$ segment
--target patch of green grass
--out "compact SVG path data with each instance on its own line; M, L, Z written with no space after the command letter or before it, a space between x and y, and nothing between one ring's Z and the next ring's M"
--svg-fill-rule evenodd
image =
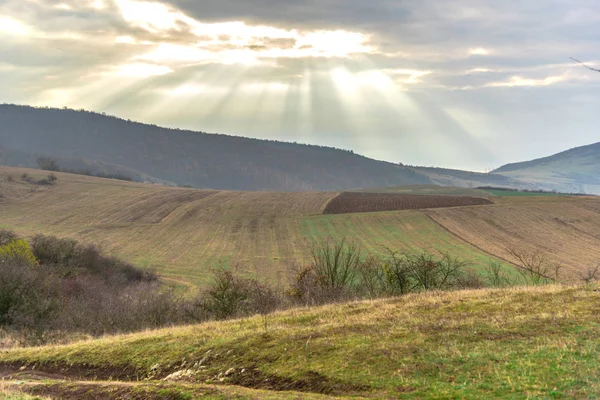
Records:
M320 241L330 237L337 241L343 238L356 241L360 246L364 254L389 255L388 249L412 253L420 253L424 251L435 253L448 253L466 261L470 266L483 275L490 262L496 262L502 265L503 271L514 280L518 278L518 274L513 266L484 252L454 236L434 222L423 213L419 211L394 211L375 213L359 213L339 215L324 215L304 217L301 221L302 231L308 241Z
M150 375L152 367L157 363L164 374L186 368L203 358L206 368L198 371L198 382L214 382L215 377L231 368L254 370L263 379L285 383L293 390L328 393L343 397L358 395L380 398L594 398L600 396L600 336L600 294L596 287L548 287L417 294L393 299L328 306L322 308L294 310L269 316L269 326L265 333L261 317L114 337L64 346L9 350L2 354L2 361L26 365L36 364L38 370L50 365L84 366L90 369L114 368L131 371L140 378ZM221 383L236 383L228 378ZM295 387L289 382L302 382Z

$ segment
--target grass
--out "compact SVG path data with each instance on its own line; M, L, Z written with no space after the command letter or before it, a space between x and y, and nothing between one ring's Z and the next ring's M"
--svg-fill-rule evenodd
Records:
M595 398L600 396L600 339L597 334L600 327L600 291L597 286L581 287L548 286L544 287L416 294L400 298L328 306L314 309L298 309L269 316L269 329L264 331L262 318L253 318L112 337L62 346L7 350L0 354L0 365L36 367L36 371L59 370L76 377L87 373L101 375L105 372L124 379L156 379L176 371L190 368L196 371L194 381L201 384L239 385L262 390L269 389L275 398L284 398L291 393L325 394L342 398L361 396L372 398L524 398ZM232 368L236 370L220 382L216 377ZM288 394L278 393L275 389L288 390ZM204 368L194 367L201 360Z

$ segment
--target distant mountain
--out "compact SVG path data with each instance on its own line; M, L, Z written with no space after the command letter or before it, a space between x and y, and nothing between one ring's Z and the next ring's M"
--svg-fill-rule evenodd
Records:
M425 175L437 185L453 187L472 188L487 186L520 189L540 189L537 185L530 183L521 181L502 175L490 173L481 173L468 171L430 167L413 167L414 170L420 174Z
M545 188L565 192L578 192L592 194L600 194L600 142L590 145L574 148L555 155L526 162L508 164L497 169L493 173L536 185Z
M12 105L0 105L0 146L12 151L83 160L88 163L101 163L122 168L160 180L202 188L233 190L278 190L282 191L341 190L350 188L413 184L432 184L430 179L400 165L373 160L348 151L325 147L261 140L164 128L130 121L91 112L65 109L37 108ZM13 156L10 165L19 165Z

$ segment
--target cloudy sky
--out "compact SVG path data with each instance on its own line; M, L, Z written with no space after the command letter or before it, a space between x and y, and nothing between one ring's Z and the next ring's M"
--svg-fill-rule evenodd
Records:
M486 170L510 162L544 156L572 147L600 141L600 75L572 62L568 57L576 57L592 67L600 68L600 1L594 0L191 0L153 1L117 0L0 0L0 102L90 109L145 122L209 132L328 145L350 149L374 158L420 165Z

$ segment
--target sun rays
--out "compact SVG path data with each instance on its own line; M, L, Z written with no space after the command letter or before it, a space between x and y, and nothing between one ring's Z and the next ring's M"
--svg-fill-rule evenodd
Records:
M307 28L237 20L221 21L200 20L169 4L157 1L123 0L89 0L83 1L65 0L53 8L73 18L79 12L116 20L115 27L97 34L92 31L44 33L25 21L1 17L0 35L69 40L65 52L76 54L77 46L100 46L96 64L75 73L71 79L48 85L27 100L30 104L65 106L103 111L133 119L167 126L269 139L287 140L349 148L372 157L390 160L406 160L408 149L423 146L433 138L440 144L449 137L437 119L446 119L464 140L476 141L478 137L462 126L463 121L472 122L467 113L447 113L431 101L426 107L438 107L436 112L427 111L414 97L438 78L439 71L416 65L412 62L390 62L390 55L380 48L382 41L373 32L315 26ZM469 49L469 56L493 54L489 48ZM113 58L102 58L109 48L117 53ZM45 76L44 80L51 81L53 76ZM529 83L524 80L510 84Z

